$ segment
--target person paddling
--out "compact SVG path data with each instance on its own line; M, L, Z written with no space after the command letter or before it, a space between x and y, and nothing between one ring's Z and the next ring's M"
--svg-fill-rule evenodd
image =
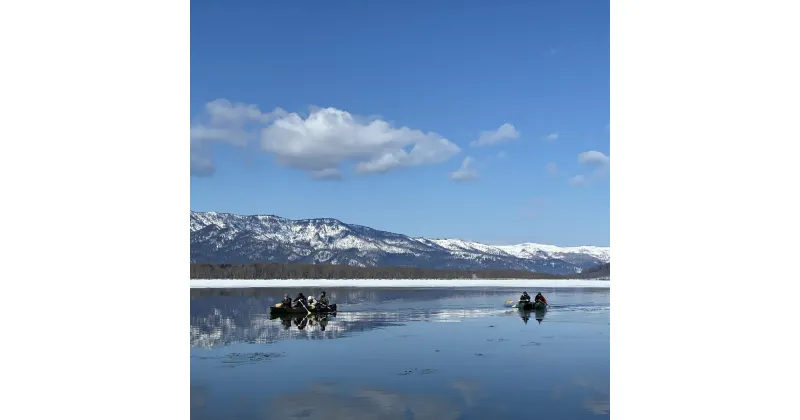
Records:
M534 302L541 302L549 306L546 299L545 298L540 291L535 297L534 300Z
M318 300L318 302L322 307L323 308L328 308L329 306L329 300L326 294L326 291L322 291L320 296Z
M295 304L294 307L302 306L303 307L307 309L307 300L305 296L304 296L301 291L294 300L293 303Z
M519 301L522 302L530 302L531 298L527 293L526 290L520 297Z

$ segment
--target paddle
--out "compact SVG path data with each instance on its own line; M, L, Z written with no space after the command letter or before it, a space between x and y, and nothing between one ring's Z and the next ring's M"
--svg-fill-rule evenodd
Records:
M309 317L310 313L304 317L300 322L296 324L298 330L303 330L309 322Z
M300 301L298 301L306 310L309 315L311 314L311 312L306 306L301 299Z

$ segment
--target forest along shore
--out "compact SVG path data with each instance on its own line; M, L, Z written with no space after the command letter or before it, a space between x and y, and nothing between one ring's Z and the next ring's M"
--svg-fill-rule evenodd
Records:
M475 270L433 269L401 266L387 267L362 267L343 265L321 264L254 263L245 264L190 264L190 280L213 279L475 279L562 279L608 279L610 275L610 262L596 268L573 274L555 274L535 272L524 270Z
M224 290L225 295L230 295L232 290L239 289L290 289L295 290L299 288L320 289L309 293L315 294L319 291L340 288L353 288L361 290L372 288L381 288L400 289L404 288L421 289L463 289L476 288L497 290L502 289L511 289L513 296L521 290L536 288L542 290L579 288L584 289L610 289L610 281L585 279L428 279L190 279L190 290L211 289Z

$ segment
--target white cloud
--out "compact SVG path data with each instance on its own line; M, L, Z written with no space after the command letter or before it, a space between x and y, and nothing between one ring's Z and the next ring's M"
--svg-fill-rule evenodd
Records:
M505 123L496 130L492 131L483 131L477 140L471 142L471 146L483 146L495 144L506 141L517 139L520 134L512 124Z
M206 145L213 142L221 142L241 147L257 144L261 151L273 154L278 164L306 171L314 179L341 179L340 165L351 163L359 174L386 172L404 167L441 163L460 152L460 148L438 134L411 129L407 127L396 128L384 120L374 117L361 117L333 108L312 108L307 118L276 108L273 112L263 113L256 105L234 104L221 98L206 105L201 120L192 125L191 133L192 149L192 175L213 174L213 164Z
M449 174L450 179L456 181L468 181L477 179L478 175L477 171L473 166L475 160L471 157L466 157L463 161L459 169Z
M557 133L551 133L544 138L549 141L554 141L558 139L559 138L559 134Z
M578 162L583 165L592 166L596 168L588 175L577 175L572 178L570 182L574 185L582 185L587 184L591 181L600 179L607 175L610 161L608 156L598 151L589 151L578 154Z
M551 162L546 165L546 170L549 175L554 176L558 175L558 168L556 163L552 162Z
M238 124L242 124L247 121L257 121L267 123L275 118L287 114L282 108L277 108L273 111L268 113L262 113L257 105L249 105L241 103L234 104L225 99L218 99L205 105L206 111L210 117L212 123L221 124L226 124L231 123Z
M609 165L609 157L602 153L597 151L588 151L578 154L578 162L582 164L593 164L603 166Z
M202 114L195 119L191 126L190 133L190 175L200 177L213 175L216 170L210 151L212 145L216 143L225 143L238 147L245 147L258 138L257 129L275 118L285 114L283 110L277 107L273 112L263 113L257 106L240 103L233 103L225 99L217 99L206 104Z
M206 104L203 115L191 127L190 137L193 145L204 144L210 142L220 142L229 143L235 146L245 146L250 141L256 139L257 133L253 130L262 124L268 123L275 118L286 114L280 107L269 113L263 113L257 106L240 103L233 103L224 99L218 99Z
M380 173L403 167L441 163L460 152L460 148L448 140L435 133L425 133L405 127L395 128L383 120L360 121L347 112L332 108L314 109L306 119L293 112L279 119L261 131L261 150L274 154L279 164L309 171L333 170L345 162L356 162L357 173Z

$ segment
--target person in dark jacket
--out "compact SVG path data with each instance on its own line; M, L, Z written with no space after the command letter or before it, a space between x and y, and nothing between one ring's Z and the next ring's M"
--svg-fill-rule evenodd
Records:
M520 297L519 301L522 302L530 302L531 298L527 293L526 290Z
M547 304L547 301L540 291L535 297L534 300L534 302L542 302L546 304Z
M329 300L327 296L325 291L322 291L319 300L318 298L319 305L320 303L323 308L327 308L329 305Z
M285 294L285 295L282 301L281 302L281 306L283 307L290 308L292 305L292 300L289 294Z
M294 307L298 307L303 306L301 307L306 307L308 306L306 297L300 292L294 300L293 303L294 303Z

